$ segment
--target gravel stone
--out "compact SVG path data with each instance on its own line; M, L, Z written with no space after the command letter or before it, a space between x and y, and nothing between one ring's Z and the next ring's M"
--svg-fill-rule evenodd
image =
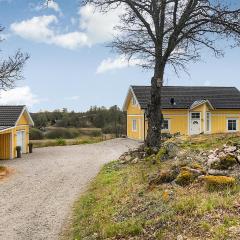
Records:
M15 174L8 179L0 183L0 239L5 240L57 240L66 222L70 219L72 206L74 202L85 189L90 180L96 175L103 164L118 158L126 151L130 148L134 148L138 147L139 143L135 141L127 139L115 139L96 144L75 146L53 147L34 149L34 154L25 155L20 159L0 162L1 165L10 167L16 170Z

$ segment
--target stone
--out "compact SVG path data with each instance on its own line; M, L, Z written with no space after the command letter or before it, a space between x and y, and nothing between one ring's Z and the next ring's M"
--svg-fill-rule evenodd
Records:
M177 240L184 240L183 236L182 235L178 235L177 238Z
M207 164L210 168L211 166L212 165L217 162L220 162L220 159L217 157L210 157L212 158L208 158Z
M222 152L221 151L218 155L219 158L225 158L226 157L226 153Z
M224 152L229 153L231 153L237 150L236 146L229 146L224 148Z
M132 160L131 163L135 164L139 162L139 160L140 159L136 158Z
M128 154L125 158L125 162L126 160L127 162L131 160L133 158L129 155Z
M168 158L172 158L176 157L179 151L179 147L174 143L171 142L167 143L166 143L164 147L166 148L168 156L170 157Z
M209 169L208 172L209 175L222 176L229 176L230 172L227 170L221 170L213 169Z

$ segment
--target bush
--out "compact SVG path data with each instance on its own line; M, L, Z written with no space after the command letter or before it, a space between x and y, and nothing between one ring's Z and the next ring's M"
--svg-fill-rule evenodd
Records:
M186 186L192 183L194 180L195 179L194 174L187 170L181 170L181 171L177 177L176 179L176 183L181 186Z
M212 169L223 170L227 170L228 168L233 166L236 165L237 162L235 157L231 155L228 154L226 157L220 158L220 161L214 162L211 166Z
M167 154L167 152L166 147L165 149L164 147L160 149L156 156L157 161L165 160L163 159L166 158Z
M236 179L232 177L222 176L209 176L211 175L203 177L203 179L205 182L208 189L208 190L213 191L218 190L222 190L226 188L230 188L236 185Z
M31 128L30 130L30 134L29 136L30 140L42 140L44 137L44 135L42 131L36 128Z
M61 146L65 146L66 144L66 140L62 138L58 138L57 140L56 138L56 145Z
M58 128L60 129L55 129L51 130L46 134L46 138L51 139L55 139L59 138L70 139L75 138L79 136L79 132L75 129L70 129Z

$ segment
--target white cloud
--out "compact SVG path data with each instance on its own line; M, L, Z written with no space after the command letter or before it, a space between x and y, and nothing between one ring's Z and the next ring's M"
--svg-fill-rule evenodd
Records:
M57 23L58 21L57 17L53 15L44 16L34 17L32 19L14 23L10 25L11 30L17 35L23 38L39 42L50 44L54 44L58 46L70 49L75 49L79 47L88 45L88 39L85 33L79 32L72 32L64 34L59 34L53 29L52 25Z
M63 15L60 7L58 3L52 0L53 1L48 1L46 0L44 3L36 5L32 3L29 4L31 8L32 8L37 11L41 11L47 8L50 9L51 9L56 12L60 14L61 15Z
M79 32L70 32L70 33L59 35L54 36L52 39L52 43L53 43L57 45L66 48L73 49L71 50L76 49L83 46L87 46L89 44L87 35L83 33Z
M54 44L58 46L70 49L76 49L84 46L91 47L92 45L106 42L112 40L113 36L118 33L114 28L120 21L118 16L124 12L124 10L120 8L112 10L107 13L102 13L99 11L94 9L92 5L88 4L80 8L78 13L79 15L79 28L72 32L67 32L63 30L61 32L57 31L58 18L54 15L46 15L34 17L30 19L19 22L12 23L10 27L13 33L23 38L38 42L49 44ZM56 10L54 11L59 11L60 9L56 2L50 2L49 8L50 7ZM77 20L73 18L71 20L72 24L75 24Z
M14 89L7 91L1 91L0 94L0 104L3 105L26 105L30 107L37 103L41 102L40 101L37 96L33 94L29 86L26 86L22 87L18 87Z
M61 10L57 2L53 1L49 1L51 2L48 2L47 7L57 12L61 13Z
M46 15L38 17L33 17L32 19L14 23L10 25L11 30L16 34L23 38L32 40L40 42L44 42L49 43L51 38L54 37L54 32L50 28L50 24L56 23L57 21L57 17L53 15L45 16Z
M114 34L117 34L117 30L113 28L120 23L119 15L123 14L124 13L124 9L119 7L120 8L114 9L106 13L103 13L98 10L97 10L90 4L86 4L88 5L84 6L79 9L80 23L80 29L82 29L88 36L90 40L91 44L101 43L112 40Z
M105 73L105 72L118 69L123 69L123 68L135 66L142 63L142 60L136 59L131 59L129 62L128 59L123 56L120 56L114 59L110 58L108 58L103 60L100 64L97 69L97 74Z

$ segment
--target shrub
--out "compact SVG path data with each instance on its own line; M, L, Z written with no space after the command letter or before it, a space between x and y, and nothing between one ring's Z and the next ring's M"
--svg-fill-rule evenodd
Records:
M30 134L29 136L30 140L42 140L44 137L44 135L42 131L36 128L31 128L30 130Z
M160 149L156 156L157 161L160 161L164 159L165 156L166 158L167 152L166 147L165 149L164 147Z
M236 158L233 156L229 154L228 155L222 158L220 158L220 161L214 162L211 166L211 168L219 170L227 170L228 168L233 166L236 165L237 161L236 163Z
M236 179L232 177L222 176L212 176L211 175L203 177L204 182L205 181L207 189L211 191L220 190L233 187L235 184L236 186Z
M194 174L187 170L181 170L181 171L177 177L176 179L176 183L181 186L186 186L192 183L193 182L195 177L194 178Z
M70 139L75 138L79 136L79 132L75 129L70 129L58 128L60 129L55 129L51 130L46 134L46 138L51 139L55 139L59 138Z
M56 138L56 145L61 146L65 146L66 144L66 140L62 138L58 138L57 140Z

